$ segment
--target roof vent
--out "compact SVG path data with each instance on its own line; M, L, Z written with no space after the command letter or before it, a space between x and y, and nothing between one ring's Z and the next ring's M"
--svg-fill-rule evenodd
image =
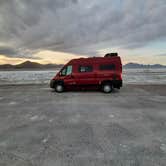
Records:
M118 56L118 53L108 53L103 57L111 57Z

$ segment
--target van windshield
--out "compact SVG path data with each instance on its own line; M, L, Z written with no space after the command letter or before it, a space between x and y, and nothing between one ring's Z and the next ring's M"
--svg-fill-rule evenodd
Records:
M61 72L61 76L64 76L72 74L72 65L68 65L70 66L66 66Z

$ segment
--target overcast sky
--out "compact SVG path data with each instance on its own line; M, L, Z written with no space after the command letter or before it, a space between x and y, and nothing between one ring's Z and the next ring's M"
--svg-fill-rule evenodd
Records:
M27 59L32 59L45 62L57 62L66 61L72 57L87 56L100 56L107 52L114 51L118 51L126 62L131 61L136 61L144 63L159 63L166 64L166 0L85 0L0 0L0 63L16 61Z

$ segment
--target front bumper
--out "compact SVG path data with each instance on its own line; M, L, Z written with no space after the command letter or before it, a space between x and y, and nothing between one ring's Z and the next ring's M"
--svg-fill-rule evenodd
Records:
M50 82L50 88L53 88L54 90L55 86L55 80L52 79Z

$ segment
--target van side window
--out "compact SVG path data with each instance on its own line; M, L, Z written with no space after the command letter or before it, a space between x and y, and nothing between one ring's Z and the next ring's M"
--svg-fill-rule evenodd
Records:
M105 65L100 65L99 69L102 70L115 70L115 65L113 64L107 64Z
M68 65L70 66L66 66L61 72L61 76L64 76L72 74L72 65Z
M79 72L92 72L93 71L93 67L89 65L87 66L79 66Z

